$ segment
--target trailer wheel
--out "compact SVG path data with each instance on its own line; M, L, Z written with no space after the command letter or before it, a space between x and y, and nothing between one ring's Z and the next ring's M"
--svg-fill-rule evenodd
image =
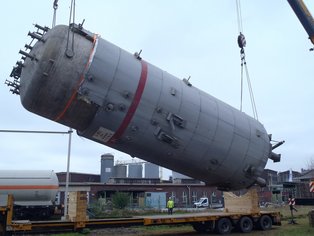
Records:
M253 222L251 218L247 216L243 216L243 218L242 216L238 223L238 228L241 232L246 233L248 233L252 231L253 227Z
M272 227L272 221L271 217L267 215L262 215L264 216L260 216L262 217L258 220L257 225L260 230L270 230Z
M212 222L196 222L192 224L194 230L200 233L208 233L212 232L213 228L213 226Z
M217 221L215 229L216 233L221 234L228 234L230 233L232 229L232 225L230 219L226 218L222 218Z

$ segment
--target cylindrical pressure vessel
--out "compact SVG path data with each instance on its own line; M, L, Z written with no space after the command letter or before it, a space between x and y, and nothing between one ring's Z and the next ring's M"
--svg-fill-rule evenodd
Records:
M262 181L259 177L262 173L268 159L271 155L270 139L262 124L256 120L210 95L194 87L186 80L181 80L149 63L142 59L139 54L131 54L94 34L78 26L73 26L68 37L69 27L60 25L48 30L38 42L34 45L23 63L19 89L22 104L26 109L39 115L76 129L79 135L129 154L187 175L222 189L240 189Z
M0 170L0 194L12 194L14 198L14 204L21 206L36 206L51 205L54 203L59 187L59 182L57 176L54 171L48 170Z

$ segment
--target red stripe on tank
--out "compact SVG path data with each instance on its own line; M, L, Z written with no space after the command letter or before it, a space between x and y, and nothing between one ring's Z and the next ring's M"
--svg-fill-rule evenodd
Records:
M88 60L84 68L83 72L80 76L80 78L77 84L74 88L74 90L71 95L71 97L70 97L62 111L58 114L54 120L54 121L58 121L63 118L63 117L70 106L75 99L77 95L79 86L80 86L84 79L88 69L91 63L94 53L95 47L97 40L97 35L94 35L93 38L93 43Z
M0 188L0 190L22 190L39 189L57 189L60 187L56 185L1 185Z
M145 61L141 60L141 64L142 68L140 78L134 97L125 117L120 126L114 134L109 141L109 142L113 143L114 142L122 136L128 126L136 111L142 96L145 86L147 80L147 76L148 68L147 64Z

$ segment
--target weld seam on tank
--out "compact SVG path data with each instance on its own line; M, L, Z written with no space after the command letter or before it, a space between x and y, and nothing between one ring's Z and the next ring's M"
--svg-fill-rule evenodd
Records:
M84 80L86 74L88 70L89 69L94 57L98 43L98 35L94 34L93 39L93 43L91 51L87 62L81 75L76 87L68 101L62 111L58 114L54 120L55 121L59 121L63 117L70 106L76 97L77 95L79 86L81 85Z
M229 124L229 122L224 121L226 120L221 119L222 122L224 122L232 126L232 140L231 140L227 151L224 159L220 161L220 163L217 168L218 168L223 165L224 162L229 158L230 158L230 153L235 137L235 121L234 112L235 111L231 110L233 123L231 124ZM218 116L220 120L221 114L219 111L219 104L218 107ZM231 176L234 174L229 175Z
M135 93L131 104L124 118L119 127L113 135L108 142L112 143L119 139L123 134L128 126L134 115L140 102L142 95L144 91L148 73L148 66L146 62L142 60L140 61L142 66L141 73L137 88Z
M108 92L104 97L102 106L105 106L106 105L105 102L106 101L108 100L108 96L109 92L112 88L114 81L114 77L115 79L119 66L119 64L121 60L121 48L118 48L118 58L117 63L115 67L113 75L111 79L112 79L109 86L108 87ZM128 91L124 91L127 92L122 96L126 99L128 99L130 94L129 93Z
M189 140L187 140L186 144L183 149L182 152L186 151L185 150L190 144L195 136L197 128L199 125L201 114L201 94L200 90L196 90L196 91L198 95L198 115L192 132L191 133ZM181 83L182 92L183 90L183 88L182 88L184 84L181 81L180 85ZM183 102L183 98L182 100L181 104ZM188 88L191 88L189 85ZM180 111L181 113L181 109L180 107ZM186 123L188 123L187 121Z

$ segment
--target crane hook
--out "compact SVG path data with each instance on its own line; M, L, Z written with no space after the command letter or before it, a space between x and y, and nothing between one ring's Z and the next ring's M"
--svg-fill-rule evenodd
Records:
M242 50L246 45L246 40L244 34L242 34L241 31L237 39L238 45Z
M53 8L55 11L58 7L58 0L54 0L53 7Z

